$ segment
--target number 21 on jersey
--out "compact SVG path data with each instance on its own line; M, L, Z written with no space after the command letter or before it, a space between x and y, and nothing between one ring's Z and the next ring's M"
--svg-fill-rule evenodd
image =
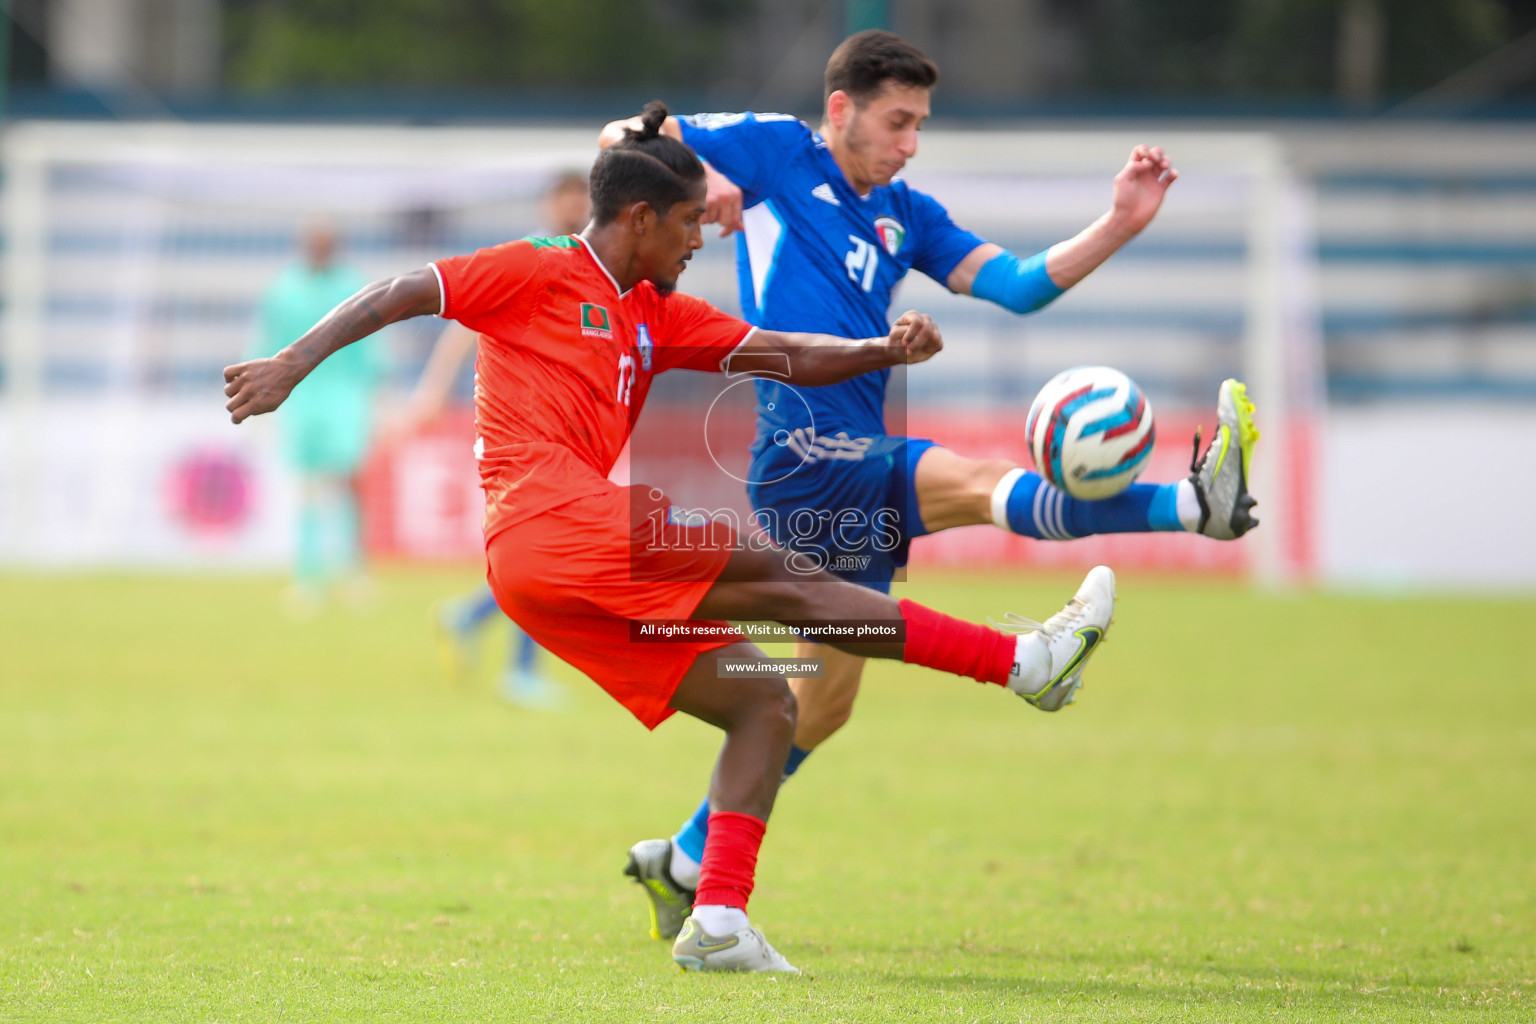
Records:
M849 235L849 239L853 244L853 249L845 256L845 264L849 277L866 292L871 291L878 267L879 260L877 247L857 236Z

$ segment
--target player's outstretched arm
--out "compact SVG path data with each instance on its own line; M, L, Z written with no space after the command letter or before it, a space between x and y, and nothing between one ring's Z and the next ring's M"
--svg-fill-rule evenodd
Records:
M440 311L442 299L437 277L429 267L408 274L370 284L335 308L308 332L270 358L251 360L224 368L228 411L237 425L248 417L276 410L295 387L328 355L394 322Z
M792 333L758 330L729 357L725 369L732 374L745 373L804 386L828 385L892 366L926 361L942 349L942 336L936 324L925 314L909 310L893 323L889 336L857 340L810 333Z
M1111 208L1077 235L1023 261L993 243L986 243L971 251L950 274L946 282L951 291L983 298L1021 314L1043 307L1068 288L1074 287L1145 228L1154 219L1170 186L1179 176L1161 147L1136 146L1114 181Z

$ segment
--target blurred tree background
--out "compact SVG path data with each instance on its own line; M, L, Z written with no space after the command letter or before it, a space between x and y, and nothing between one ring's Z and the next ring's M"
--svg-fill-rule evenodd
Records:
M893 29L925 49L943 68L942 101L945 112L980 114L1146 102L1340 104L1344 109L1381 110L1427 91L1454 93L1460 113L1513 98L1527 107L1536 95L1536 0L5 0L10 83L37 90L149 99L285 97L300 102L326 95L480 97L527 108L618 96L751 104L810 114L821 108L821 72L830 51L849 31L876 26Z
M950 66L975 53L975 36L992 37L984 55L1007 90L966 89L973 94L1312 97L1405 96L1427 88L1536 29L1536 3L1525 0L894 0L889 3L867 0L490 0L232 0L226 6L224 84L235 91L370 85L529 89L630 87L756 90L783 60L758 50L799 45L824 55L845 31L874 23L904 33ZM1011 74L1009 59L1035 69Z
M612 88L618 86L665 86L715 77L730 54L730 39L756 7L753 0L670 0L664 3L637 3L632 0L234 0L226 6L226 86L246 90L322 86L388 85L451 88Z
M1518 21L1500 0L1176 0L1094 0L1088 3L1063 3L1063 10L1075 10L1089 44L1082 85L1095 92L1121 93L1148 90L1163 94L1222 94L1319 95L1339 91L1342 50L1351 46L1376 52L1355 55L1377 64L1381 93L1408 94L1429 87L1512 39Z

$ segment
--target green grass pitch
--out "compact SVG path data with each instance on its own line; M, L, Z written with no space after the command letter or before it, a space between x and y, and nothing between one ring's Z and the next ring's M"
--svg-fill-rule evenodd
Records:
M6 1021L1516 1021L1536 1017L1536 601L1257 595L1232 582L1122 577L1117 625L1075 707L1051 717L996 689L888 663L871 670L854 724L815 755L782 795L763 853L753 917L805 977L683 976L645 932L643 897L620 873L630 842L670 832L702 793L717 738L707 727L675 719L652 736L564 665L556 673L577 687L568 714L534 714L499 703L486 676L465 691L443 681L427 626L429 604L474 583L474 570L387 570L372 612L337 609L302 625L284 618L278 579L0 576L0 1018ZM966 617L1054 611L1075 581L923 573L904 592Z

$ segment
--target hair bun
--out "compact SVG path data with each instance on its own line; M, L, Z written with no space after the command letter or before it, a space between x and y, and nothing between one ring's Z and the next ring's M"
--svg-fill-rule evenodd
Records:
M656 138L660 133L663 124L668 115L668 108L662 101L654 100L645 105L641 114L641 122L643 130L641 134L642 139Z

